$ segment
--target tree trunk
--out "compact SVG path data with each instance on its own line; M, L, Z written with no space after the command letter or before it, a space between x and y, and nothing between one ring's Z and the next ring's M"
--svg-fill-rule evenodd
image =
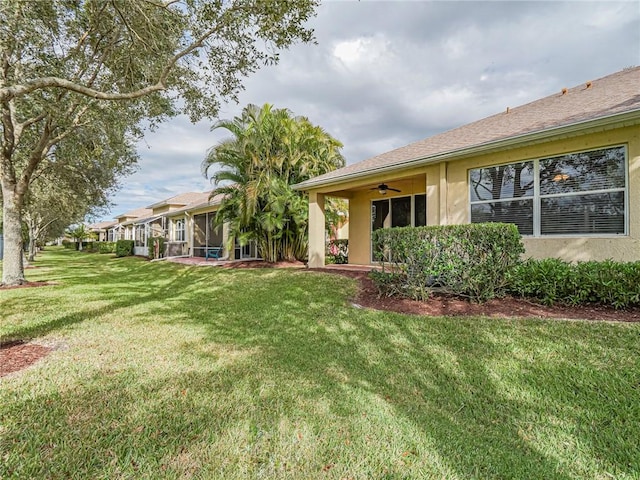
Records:
M28 230L29 239L28 244L28 256L27 258L28 262L34 262L37 251L37 246L38 230L32 218L30 219L28 215L25 223L27 224Z
M28 255L27 259L30 263L35 261L36 251L36 242L32 239L29 240L28 249Z
M15 186L3 179L2 184L3 210L3 229L4 239L2 285L13 286L20 285L26 282L24 275L23 250L21 203L15 192Z

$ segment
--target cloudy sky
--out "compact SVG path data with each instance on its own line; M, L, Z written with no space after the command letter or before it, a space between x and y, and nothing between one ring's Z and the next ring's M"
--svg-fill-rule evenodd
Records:
M371 1L325 1L311 23L319 45L300 45L282 53L280 65L263 69L245 81L239 104L224 105L219 118L232 119L249 103L260 105L268 102L279 108L289 108L294 114L306 116L344 144L343 154L350 164L522 104L635 65L640 65L640 1L614 2L497 1L493 2ZM202 176L200 168L206 150L228 135L225 131L210 132L210 121L193 125L184 117L178 117L162 125L157 131L147 134L139 146L140 161L137 173L123 180L121 189L112 197L114 206L104 219L151 204L179 193L211 189L211 184Z

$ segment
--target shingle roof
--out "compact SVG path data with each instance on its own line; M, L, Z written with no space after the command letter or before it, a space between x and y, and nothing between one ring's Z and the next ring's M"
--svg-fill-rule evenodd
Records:
M152 210L147 208L139 208L122 214L115 217L113 217L117 219L126 218L140 218L149 216L152 214Z
M188 211L195 210L211 206L219 205L224 197L224 195L218 194L211 198L209 198L212 192L206 192L200 195L204 196L198 200L193 202L186 206L186 207L169 212L167 212L167 215L176 216L174 215Z
M346 177L365 175L370 172L399 165L410 165L414 162L423 161L443 155L510 139L516 138L631 112L637 112L640 119L640 67L628 68L597 80L590 81L569 89L564 89L555 94L460 127L376 156L300 183L294 187L301 190L306 187L330 184Z
M164 200L158 202L151 205L147 207L152 209L161 207L167 205L171 205L186 206L192 204L196 202L202 202L208 198L209 192L189 192L185 193L179 194Z
M104 222L100 222L89 225L88 229L95 230L100 230L109 228L115 225L116 225L117 222L113 221L102 221Z

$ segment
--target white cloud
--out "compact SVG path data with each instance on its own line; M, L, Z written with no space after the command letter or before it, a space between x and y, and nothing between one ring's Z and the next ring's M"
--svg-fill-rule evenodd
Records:
M383 69L391 63L393 54L389 47L389 42L383 36L379 35L375 37L362 37L341 41L336 43L333 48L333 56L338 62L338 66L342 66L346 67L347 72L352 72L358 74L367 73L374 74L381 69Z

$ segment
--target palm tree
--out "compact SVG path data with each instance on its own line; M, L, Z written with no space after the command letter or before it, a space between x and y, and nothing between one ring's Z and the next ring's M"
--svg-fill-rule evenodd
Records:
M308 205L302 193L292 190L290 186L310 178L344 166L345 162L340 152L341 143L304 117L296 117L287 109L274 109L269 103L261 107L250 105L244 108L241 115L231 120L222 120L213 125L212 129L224 128L231 133L232 137L222 141L209 150L203 164L205 176L212 167L217 167L211 177L217 188L215 194L224 194L224 198L215 218L218 225L227 222L232 236L244 243L255 239L260 255L267 261L303 259L307 255L308 235Z
M81 251L83 250L83 241L87 239L92 238L92 232L89 231L84 224L80 224L74 227L70 227L65 233L69 236L74 239L74 241L78 242L78 250Z

